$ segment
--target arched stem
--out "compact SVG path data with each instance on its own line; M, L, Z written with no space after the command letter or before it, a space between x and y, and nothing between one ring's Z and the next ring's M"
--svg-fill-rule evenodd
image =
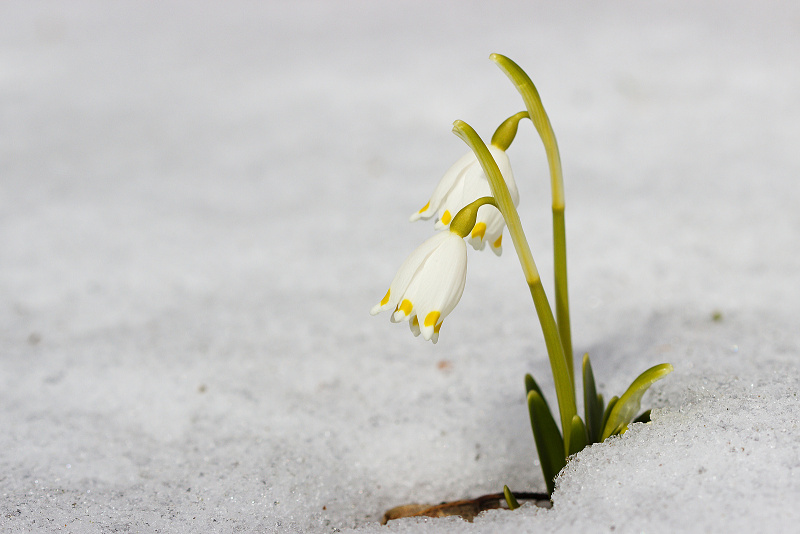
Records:
M566 237L564 211L565 205L563 180L560 156L554 132L542 104L538 91L528 75L512 60L500 54L491 54L490 57L510 79L521 95L532 121L544 144L549 166L551 182L553 222L555 295L557 324L562 345L566 354L571 380L574 385L574 372L567 278Z
M527 240L522 229L520 218L499 168L485 144L475 131L465 122L458 120L454 122L453 131L458 137L465 141L475 154L487 177L498 207L505 220L532 296L544 337L554 379L565 446L565 457L569 449L569 439L573 417L577 414L574 388L557 325L547 298Z

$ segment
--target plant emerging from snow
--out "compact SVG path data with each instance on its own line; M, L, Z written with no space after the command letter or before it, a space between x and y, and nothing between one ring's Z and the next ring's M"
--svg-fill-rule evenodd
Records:
M531 294L544 337L555 385L560 423L560 429L537 383L530 374L525 377L528 407L535 442L548 492L552 494L555 478L569 457L591 444L625 432L632 421L649 421L649 410L637 417L644 392L656 381L672 371L671 364L659 364L642 373L620 397L612 397L606 404L602 395L597 393L588 353L584 355L581 368L584 400L584 418L577 413L567 282L566 239L564 216L564 192L560 157L554 133L536 88L526 73L510 58L492 53L491 58L510 79L520 93L527 109L508 118L496 129L489 148L468 124L457 119L452 130L472 151L459 159L445 174L435 189L428 203L411 217L411 221L437 216L436 229L440 231L415 250L401 266L384 298L371 311L372 315L390 309L392 322L408 321L412 332L436 343L443 320L460 300L465 285L467 254L464 238L477 250L484 250L486 243L500 256L503 228L507 226ZM519 196L506 152L515 137L519 123L524 117L531 120L544 144L550 173L554 237L555 317L548 301L516 208ZM506 499L512 509L518 505L506 486Z

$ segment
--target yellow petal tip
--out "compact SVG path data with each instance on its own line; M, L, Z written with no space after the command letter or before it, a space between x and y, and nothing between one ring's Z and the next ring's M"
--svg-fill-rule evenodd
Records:
M478 238L482 240L485 234L486 228L486 224L483 222L478 222L474 227L471 233L471 238Z
M425 327L435 326L441 315L440 311L432 311L426 315L424 322Z

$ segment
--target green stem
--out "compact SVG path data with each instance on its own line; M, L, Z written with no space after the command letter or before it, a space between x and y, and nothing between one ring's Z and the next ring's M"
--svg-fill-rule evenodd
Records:
M557 322L561 340L567 359L571 379L574 384L573 351L572 346L567 279L566 240L564 213L565 204L563 180L560 156L555 135L536 88L528 75L512 60L500 54L491 54L490 57L511 80L521 95L533 123L543 142L547 156L551 180L553 221L555 294Z
M574 357L572 343L568 292L567 273L566 237L564 210L563 206L558 210L553 207L554 265L555 299L556 318L563 347L567 358L570 375L574 385L575 378L574 367Z
M459 120L454 122L453 132L467 144L475 154L487 177L498 207L505 220L532 296L543 333L554 379L564 439L565 457L569 449L569 439L573 416L577 415L574 387L557 325L547 298L527 240L523 231L519 215L514 205L502 174L482 139L467 123Z

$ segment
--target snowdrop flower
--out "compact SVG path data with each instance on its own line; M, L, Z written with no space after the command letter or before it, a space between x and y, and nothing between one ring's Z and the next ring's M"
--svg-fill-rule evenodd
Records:
M373 316L387 309L392 310L391 322L408 321L412 332L416 337L421 333L424 339L436 343L443 320L455 307L462 295L465 286L467 258L465 242L461 236L451 231L443 231L437 233L422 244L404 261L393 280L384 298L370 312Z
M494 198L486 196L475 200L460 210L453 219L448 230L438 232L417 248L402 264L383 299L371 309L371 314L375 315L386 310L394 310L390 318L392 322L408 321L413 334L436 343L443 320L455 308L461 297L465 286L467 262L467 252L464 240L474 229L479 211L486 203L495 206L485 208L497 210Z
M409 217L412 222L421 219L427 220L435 215L438 219L435 228L440 229L447 228L455 214L468 204L479 198L492 195L489 183L475 154L471 151L456 162L444 175L435 189L428 203L421 209ZM490 206L484 206L479 210L476 223L469 236L469 243L477 250L483 250L487 242L494 253L499 256L502 251L502 235L505 224L502 216L498 210ZM506 151L493 145L488 148L497 163L505 180L515 206L519 204L519 195Z

